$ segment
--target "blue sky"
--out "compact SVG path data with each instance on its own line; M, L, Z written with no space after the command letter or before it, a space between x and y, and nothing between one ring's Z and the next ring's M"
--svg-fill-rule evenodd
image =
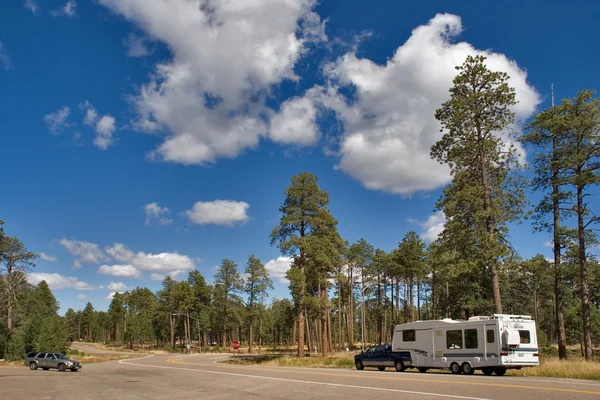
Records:
M184 279L188 270L197 268L212 282L215 266L224 258L234 259L242 270L250 253L260 257L274 273L277 297L287 296L287 285L280 280L286 264L267 236L278 221L278 208L292 176L305 170L316 174L331 197L331 208L343 236L353 242L363 237L377 247L390 251L410 229L431 240L444 217L434 213L434 204L448 178L447 171L429 159L429 148L440 133L432 112L446 99L455 69L468 54L486 53L491 68L508 71L517 90L516 114L521 124L549 103L550 82L555 84L557 99L575 96L579 89L595 87L600 56L591 49L598 40L596 25L600 4L582 1L456 2L429 1L413 2L330 0L318 3L308 0L203 1L200 9L198 1L136 0L56 1L12 0L3 5L0 17L0 145L3 150L0 165L4 178L0 210L7 234L19 236L33 252L43 254L30 279L48 278L64 312L68 307L81 308L89 300L99 309L107 308L109 293L144 285L156 290L167 272ZM526 222L512 229L512 240L522 257L550 253L545 235L533 234Z

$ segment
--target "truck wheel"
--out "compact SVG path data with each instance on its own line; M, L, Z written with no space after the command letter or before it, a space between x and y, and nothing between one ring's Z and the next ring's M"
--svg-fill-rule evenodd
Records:
M66 368L65 364L60 364L58 366L58 370L61 372L63 372L67 369Z
M504 368L495 368L494 371L497 376L502 376L506 374L506 369Z
M455 362L453 362L450 366L450 370L452 374L461 374L461 367Z
M364 369L364 365L363 365L362 361L358 360L355 363L355 365L357 369L358 370L362 370Z
M493 368L488 367L486 368L482 368L482 373L487 376L489 376L493 374L494 370Z
M462 364L461 369L463 374L468 375L473 375L474 371L470 364L467 362L466 362Z
M397 372L403 372L405 370L405 366L402 360L397 360L394 365Z
M428 368L424 367L418 367L418 371L421 373L426 373L428 370Z
M378 367L379 372L380 371L384 371L386 367Z
M38 366L36 362L31 362L29 365L30 369L33 370L37 370Z

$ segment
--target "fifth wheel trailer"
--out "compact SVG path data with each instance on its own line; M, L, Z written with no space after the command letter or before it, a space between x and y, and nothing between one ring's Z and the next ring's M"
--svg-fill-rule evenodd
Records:
M392 343L393 351L411 351L412 367L416 367L421 372L425 372L429 369L448 369L455 374L473 374L475 370L480 370L486 375L504 375L507 369L520 369L524 367L539 366L539 357L535 321L529 316L495 314L491 316L480 316L470 317L467 321L448 319L412 322L395 326Z

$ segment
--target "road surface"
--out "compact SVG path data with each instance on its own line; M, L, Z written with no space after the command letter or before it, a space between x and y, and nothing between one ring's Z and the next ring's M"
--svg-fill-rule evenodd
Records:
M32 371L25 367L17 368L0 368L0 383L2 398L13 400L31 398L38 400L62 400L66 398L95 399L227 399L275 399L296 400L319 399L371 399L392 400L419 399L570 400L600 399L600 382L548 378L504 377L476 375L471 376L430 373L383 371L292 368L229 365L215 363L225 356L205 354L180 356L166 355L154 355L133 359L86 365L81 372Z

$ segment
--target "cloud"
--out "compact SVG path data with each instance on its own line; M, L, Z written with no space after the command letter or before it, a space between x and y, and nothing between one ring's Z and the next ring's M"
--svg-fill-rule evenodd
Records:
M170 215L171 211L166 207L160 207L155 201L144 206L144 210L146 215L145 225L150 225L151 220L155 219L158 223L163 225L167 225L172 223L172 219L166 217L165 215Z
M313 9L317 5L317 0L277 0L181 1L155 0L149 8L147 0L99 0L99 2L134 24L149 36L164 43L169 49L173 57L156 65L153 75L129 101L138 114L131 124L137 129L151 133L159 132L165 134L164 142L148 155L152 159L187 164L204 165L216 162L220 158L234 158L247 149L256 148L261 137L267 136L267 125L264 119L269 110L265 96L285 80L294 81L300 80L294 71L295 64L309 51L311 44L326 40L323 23Z
M544 247L548 247L552 248L553 246L553 241L545 241L543 244Z
M176 253L171 253L165 252L157 254L153 254L141 252L136 253L126 248L122 243L116 243L111 247L105 247L106 252L118 261L124 264L111 266L104 265L98 269L98 273L115 276L130 277L141 277L143 272L149 272L157 275L151 275L151 279L159 281L158 274L165 274L174 277L179 276L195 268L195 263L190 257Z
M150 279L154 281L162 281L168 276L172 278L173 279L177 279L187 272L186 270L178 270L170 272L169 272L165 274L157 273L151 273Z
M66 122L68 117L70 113L70 109L68 106L64 106L55 112L44 115L43 119L47 126L49 130L53 133L59 133L65 127L72 126Z
M323 68L327 83L323 86L318 85L307 91L303 98L321 108L333 111L343 127L343 133L335 152L340 157L336 167L362 183L365 188L405 195L436 189L450 181L449 168L430 158L430 148L441 136L441 126L434 116L436 109L449 98L449 90L457 73L455 66L462 64L468 55L482 54L487 57L486 63L490 70L507 72L510 76L509 84L515 88L518 104L512 107L520 124L534 113L541 100L537 92L527 82L527 73L505 55L476 49L469 43L455 41L463 29L460 17L449 14L438 14L425 25L417 27L405 43L397 48L393 56L383 65L357 56L356 51L351 51L333 62L325 64ZM297 143L310 143L317 133L305 122L306 131L297 137Z
M82 301L86 300L87 297L86 296L82 294L78 294L76 297L80 300Z
M77 257L77 258L74 264L74 268L79 268L83 263L92 264L98 264L104 261L108 261L107 256L102 251L97 244L83 241L69 240L64 238L58 241L70 254Z
M120 262L128 262L134 258L135 254L130 250L126 248L124 244L120 243L116 243L112 245L114 246L109 246L105 247L105 251L113 258Z
M271 120L270 131L270 138L275 141L284 144L293 143L303 145L311 145L316 143L319 138L318 129L316 125L317 109L314 103L310 99L302 97L295 97L284 102L279 113L274 114Z
M110 282L107 288L114 291L122 291L127 289L127 287L124 283L120 282Z
M286 278L286 274L290 267L294 258L290 257L281 256L276 259L271 260L265 264L265 267L270 274L271 278L278 279L281 283L285 284L289 284L289 280Z
M53 16L61 16L72 17L76 16L76 9L77 5L76 1L73 0L69 0L62 8L51 11L50 14Z
M51 262L54 262L58 259L54 256L48 255L46 253L42 252L39 255L39 257L43 260Z
M191 222L197 224L211 224L227 226L233 226L236 222L244 223L249 219L247 212L250 207L248 203L242 201L222 200L217 200L210 202L196 202L191 210L184 212Z
M24 3L24 7L32 12L32 13L37 15L39 11L39 7L37 3L33 0L26 0Z
M6 70L12 69L13 68L13 64L11 58L10 58L6 49L2 42L0 42L0 65Z
M141 272L131 265L103 265L98 268L97 272L100 273L99 274L125 278L139 278L142 276Z
M27 278L30 283L36 285L42 281L46 281L46 282L51 290L58 290L62 289L69 288L77 290L93 290L93 287L89 283L83 282L78 279L74 277L66 277L61 275L57 273L28 273Z
M144 37L138 36L131 32L127 39L123 39L123 43L127 48L127 55L130 57L143 57L149 55L150 51L146 43L147 39Z
M108 300L112 300L114 297L116 293L117 293L121 294L125 292L112 292L110 293L109 293L105 299Z
M431 242L435 241L443 231L447 219L443 211L439 210L434 213L435 214L430 215L426 221L420 224L426 230L420 234L424 241Z
M96 122L98 118L98 114L96 110L90 103L87 99L86 101L80 104L79 107L81 110L85 110L86 113L83 122L86 125L94 125Z
M94 145L102 150L106 150L114 141L113 134L116 130L116 119L109 115L103 115L98 121L96 125L96 136L94 140Z

